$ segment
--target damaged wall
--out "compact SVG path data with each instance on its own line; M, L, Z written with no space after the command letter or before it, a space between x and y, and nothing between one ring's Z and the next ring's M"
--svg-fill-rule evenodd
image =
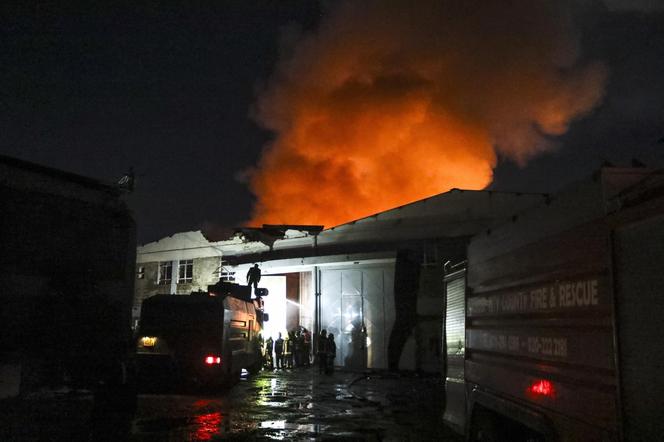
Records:
M140 316L140 307L143 300L148 297L158 294L187 294L199 290L206 291L208 285L212 285L218 282L222 263L221 243L207 241L200 231L178 233L166 238L138 247L135 271L135 287L132 316L134 328ZM179 280L179 264L191 259L191 280ZM160 263L171 263L171 281L167 282L160 278Z
M187 295L194 291L206 291L208 286L219 282L220 257L205 257L203 258L192 258L192 277L191 282L178 282L178 272L179 264L186 260L172 259L174 260L151 262L141 262L136 264L136 277L133 314L134 323L140 315L140 306L144 299L159 294L170 294ZM167 284L160 284L159 273L160 263L165 263L170 261L172 270L172 282Z

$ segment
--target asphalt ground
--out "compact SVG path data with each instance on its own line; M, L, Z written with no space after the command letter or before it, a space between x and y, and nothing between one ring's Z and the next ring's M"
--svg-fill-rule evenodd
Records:
M372 374L338 371L331 375L318 374L315 368L301 368L292 370L266 371L244 379L224 391L206 392L172 392L139 394L135 412L129 408L115 412L95 413L92 395L81 392L58 393L46 392L18 400L0 402L0 440L63 440L198 441L219 440L362 441L462 441L460 437L443 424L443 386L441 378L389 373Z

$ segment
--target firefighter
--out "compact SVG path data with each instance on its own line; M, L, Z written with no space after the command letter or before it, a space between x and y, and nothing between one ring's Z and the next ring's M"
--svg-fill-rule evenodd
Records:
M334 340L334 334L329 332L327 342L327 359L326 374L332 374L334 371L334 362L336 355L336 344Z
M301 367L303 364L303 353L304 341L302 333L300 329L296 329L294 337L294 363L295 367Z
M276 364L276 368L278 369L283 368L283 355L282 357L284 346L284 340L283 340L280 332L279 332L277 340L276 339L274 348L275 350Z
M271 336L269 336L265 344L265 367L270 369L271 370L275 369L274 368L273 353L274 346L274 342Z
M304 365L308 367L308 366L310 366L311 359L310 361L311 353L311 333L308 329L304 328L303 335L304 346L303 350L304 356Z
M257 263L251 268L250 268L247 274L247 285L251 287L253 285L254 294L256 294L257 287L259 282L261 278L261 271Z
M318 361L319 365L319 374L323 374L326 370L327 362L327 348L328 344L327 333L324 328L320 333L318 341L317 354Z
M287 335L284 341L284 365L288 368L293 368L293 350L294 338L292 330Z

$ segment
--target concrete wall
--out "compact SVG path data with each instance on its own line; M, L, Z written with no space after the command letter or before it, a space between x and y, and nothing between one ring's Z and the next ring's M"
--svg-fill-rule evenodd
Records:
M219 269L221 259L217 256L197 258L186 258L193 260L192 283L177 283L179 259L175 259L171 261L173 266L173 284L166 285L158 284L158 280L159 262L141 262L136 264L136 276L133 314L132 312L134 327L140 315L140 308L141 304L145 298L158 294L180 294L184 295L189 294L193 291L206 291L208 285L213 285L219 281L217 270ZM142 274L142 278L138 277Z

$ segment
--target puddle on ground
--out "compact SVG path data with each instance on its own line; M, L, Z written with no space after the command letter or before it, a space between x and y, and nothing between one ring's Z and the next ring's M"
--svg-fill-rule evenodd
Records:
M268 421L264 421L259 424L260 429L267 432L266 436L276 440L282 440L285 438L291 439L304 436L313 437L323 434L328 435L327 430L328 426L319 424L305 424L291 423L284 420L272 420Z

